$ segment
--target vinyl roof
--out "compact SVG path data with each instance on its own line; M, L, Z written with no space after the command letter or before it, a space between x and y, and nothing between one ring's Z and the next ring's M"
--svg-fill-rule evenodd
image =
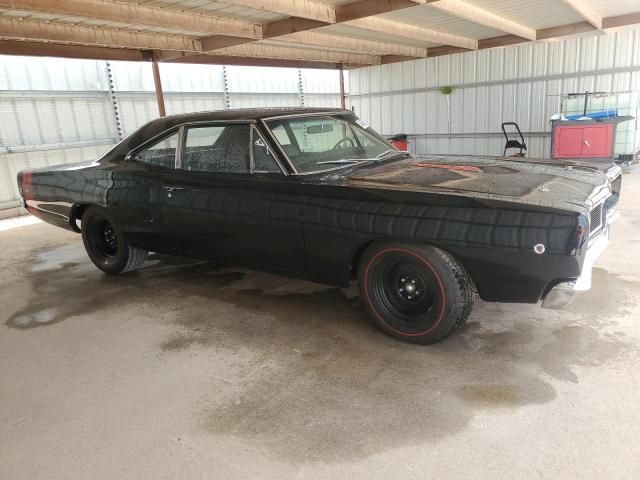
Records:
M640 23L640 3L636 0L246 0L19 0L0 0L0 54L42 55L87 58L196 63L287 66L327 68L350 68L387 63L577 34L605 32L609 29Z

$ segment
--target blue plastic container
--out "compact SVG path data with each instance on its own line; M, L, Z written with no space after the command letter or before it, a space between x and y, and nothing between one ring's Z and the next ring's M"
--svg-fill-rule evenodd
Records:
M613 109L609 110L594 112L587 112L586 117L596 120L613 117L618 117L618 109ZM577 120L586 116L581 114L576 114L574 115L565 116L567 120Z

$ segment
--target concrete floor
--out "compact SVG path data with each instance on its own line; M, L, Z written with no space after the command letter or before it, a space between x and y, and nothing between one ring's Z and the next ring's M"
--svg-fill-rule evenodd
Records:
M41 223L0 232L0 479L257 479L569 478L640 479L640 202L640 170L625 176L620 218L614 228L612 245L596 265L594 289L583 297L573 313L547 311L531 305L501 305L478 302L467 327L445 343L427 347L404 344L383 335L369 324L352 293L273 276L155 256L140 273L116 279L102 275L87 259L78 236Z

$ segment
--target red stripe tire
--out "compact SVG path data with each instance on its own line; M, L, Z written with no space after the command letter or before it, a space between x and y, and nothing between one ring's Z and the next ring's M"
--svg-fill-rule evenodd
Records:
M361 299L365 309L374 323L385 332L394 337L411 343L430 344L445 339L461 326L469 316L473 305L474 289L472 280L459 262L447 252L431 246L385 242L380 242L368 247L359 265L359 282Z

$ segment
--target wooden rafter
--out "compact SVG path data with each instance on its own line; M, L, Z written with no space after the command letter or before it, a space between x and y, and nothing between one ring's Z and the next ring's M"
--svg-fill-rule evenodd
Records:
M500 16L494 13L470 3L460 0L439 0L429 5L445 13L509 34L532 40L536 39L536 30Z
M264 66L268 66L292 68L309 68L332 69L339 70L342 64L334 62L327 62L283 59L263 58L241 57L218 55L211 55L202 54L172 58L165 62L172 63L184 63L195 64L218 65ZM356 64L350 64L344 66L354 68L363 67L368 65Z
M398 55L414 57L423 57L427 56L427 48L409 46L395 43L340 36L341 35L321 33L322 30L300 32L279 37L275 40L279 42L288 42L293 44L329 48L327 49L347 50L355 52L360 52L383 55Z
M350 64L375 65L380 63L380 57L375 55L368 55L359 53L341 52L284 46L277 46L259 43L247 43L217 50L208 54L239 57L248 57L282 59L329 62Z
M0 37L11 39L32 40L68 43L99 46L149 50L169 50L197 52L201 52L201 45L199 40L182 36L157 33L136 32L107 28L102 28L56 23L37 22L14 19L0 18Z
M322 6L331 9L330 19L327 20L316 14L309 14L310 7L303 8L306 15L300 14L300 10L306 2L312 4L316 2L303 0L301 5L297 5L297 0L293 2L286 0L258 0L254 1L246 0L232 1L230 3L247 5L251 4L254 9L259 4L261 9L276 11L273 3L279 4L278 13L288 13L290 17L263 25L263 39L273 39L283 36L319 28L334 23L355 22L373 20L375 15L437 1L435 0L355 0L346 4L335 6ZM442 40L449 39L456 42L455 45L465 44L467 48L475 48L474 40L458 37L441 32L436 32L422 28L420 32L414 31L414 40L416 35L421 34L421 41L431 41L436 38ZM218 46L229 42L221 40L216 36L209 39L204 45L216 47L210 49L223 48ZM376 30L377 22L369 22L367 29ZM247 43L251 40L238 40L234 44ZM389 29L389 23L380 25ZM403 27L394 29L400 32Z
M345 24L370 31L383 33L407 39L438 44L448 45L468 49L476 49L478 44L476 40L443 32L415 26L399 22L387 20L382 18L370 17L350 21Z
M594 27L600 30L603 28L603 18L589 2L589 0L561 0L563 2L577 13Z
M195 35L200 34L240 36L256 39L262 38L262 29L260 25L223 17L185 13L139 5L102 0L0 0L0 8L67 16L105 21L164 28L189 32Z
M0 53L8 55L33 56L39 57L43 56L54 57L83 59L104 60L141 61L147 60L149 56L140 50L74 45L36 42L9 40L0 40Z
M430 3L436 0L358 0L335 7L335 12L336 22L345 22L351 20L368 17L406 8L413 7L417 5Z
M232 5L247 7L259 10L263 10L288 16L308 19L326 23L332 23L336 22L335 9L333 6L310 0L297 0L293 1L289 0L224 0L224 3Z
M629 25L636 24L640 24L640 11L633 13L622 15L603 18L603 28L607 29L612 28L623 27Z

